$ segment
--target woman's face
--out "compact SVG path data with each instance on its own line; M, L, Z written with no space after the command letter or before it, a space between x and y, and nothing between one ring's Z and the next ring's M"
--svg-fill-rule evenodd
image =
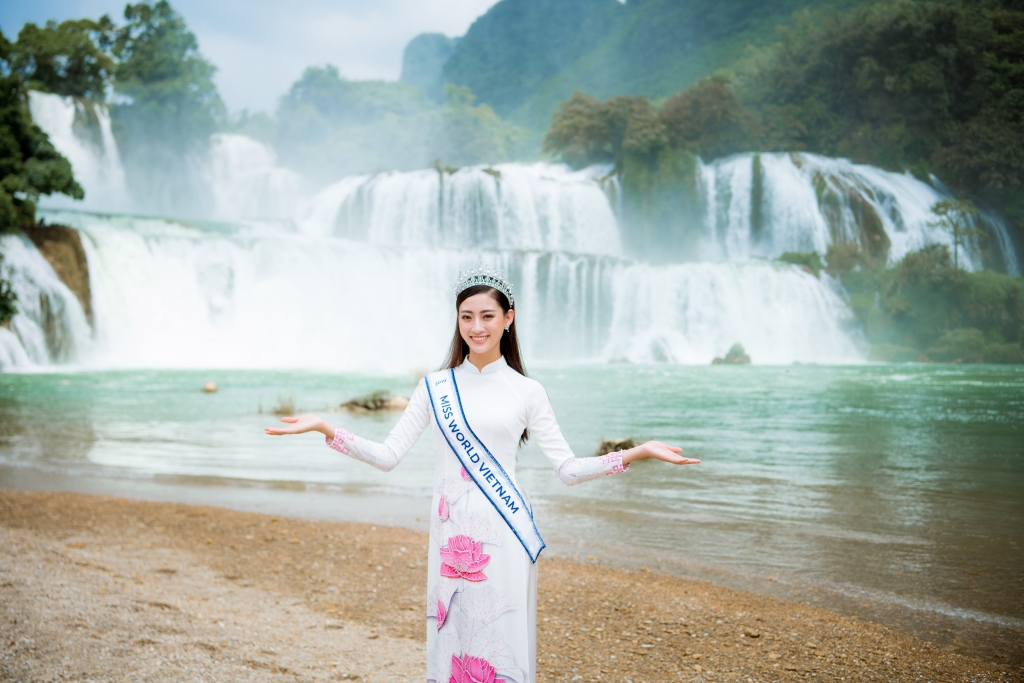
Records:
M500 304L487 293L479 293L465 299L459 308L459 329L462 337L468 345L471 353L488 354L498 348L505 328L511 324L514 318L514 311L510 310L504 315Z

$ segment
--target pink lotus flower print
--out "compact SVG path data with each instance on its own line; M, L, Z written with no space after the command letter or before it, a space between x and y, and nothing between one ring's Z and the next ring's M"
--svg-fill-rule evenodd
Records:
M448 683L495 683L495 668L484 659L467 655L460 659L457 655L452 655L452 674Z
M437 601L437 617L436 619L438 632L441 629L445 621L447 614L447 612L443 603L439 598Z
M464 467L460 468L460 475L463 480L470 481L471 479L470 475Z
M447 499L443 494L440 498L438 508L438 514L442 522L448 521L449 517L449 504Z
M471 537L464 535L456 535L448 539L447 547L440 548L442 577L451 578L461 578L475 582L483 581L487 578L481 571L489 562L491 556L481 553L482 543L474 543Z

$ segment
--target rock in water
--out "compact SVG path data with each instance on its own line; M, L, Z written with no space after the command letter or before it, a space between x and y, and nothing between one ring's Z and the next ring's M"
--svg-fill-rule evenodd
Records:
M218 390L217 384L213 381L207 381L202 388L205 393L216 393Z
M716 357L711 364L750 364L751 360L740 343L735 343L729 350L724 358Z
M386 410L402 410L408 405L409 399L401 396L390 397L388 390L380 390L365 395L354 398L347 402L341 405L341 408L357 412L372 412Z
M623 450L631 449L636 446L636 441L630 437L623 439L608 439L601 442L596 455L599 456Z

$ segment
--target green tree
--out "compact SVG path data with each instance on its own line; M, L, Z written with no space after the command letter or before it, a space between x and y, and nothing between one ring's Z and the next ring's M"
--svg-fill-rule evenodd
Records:
M107 15L96 21L85 19L64 21L59 24L51 20L42 28L33 23L26 23L20 31L16 42L11 48L9 60L11 70L22 78L27 88L67 96L86 98L99 102L105 100L105 91L115 65L107 50L111 44L113 24Z
M11 44L0 32L0 73L8 72L0 78L0 232L10 232L34 224L36 203L41 194L63 193L78 199L84 198L84 191L75 181L70 163L53 146L44 132L33 123L27 104L26 90L20 76L10 72L9 60Z
M189 164L205 152L211 135L226 121L225 108L212 79L216 68L199 53L197 40L182 18L165 0L152 4L142 3L126 6L124 16L127 22L116 30L111 49L118 62L115 72L114 89L125 101L114 105L111 112L114 126L135 196L144 198L157 207L177 211L186 206L195 206L203 188L187 181L194 176Z
M953 237L953 260L954 268L958 269L958 255L961 250L972 239L984 239L986 235L984 231L977 227L978 212L971 200L961 199L946 199L935 203L930 210L938 217L929 223L930 227L948 231Z

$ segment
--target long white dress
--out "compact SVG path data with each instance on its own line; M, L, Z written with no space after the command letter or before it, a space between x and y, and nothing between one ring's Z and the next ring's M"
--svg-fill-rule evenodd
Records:
M420 381L404 413L383 444L367 440L338 428L328 446L385 471L395 468L427 426L431 424L435 467L428 566L427 645L427 680L439 683L487 683L505 679L519 683L533 683L536 679L536 602L537 568L509 526L459 464L433 417L425 383ZM619 453L593 458L576 458L562 436L543 386L511 369L503 357L479 370L467 361L454 370L467 422L512 479L530 505L516 478L516 456L520 437L527 428L563 482L572 485L625 470Z

